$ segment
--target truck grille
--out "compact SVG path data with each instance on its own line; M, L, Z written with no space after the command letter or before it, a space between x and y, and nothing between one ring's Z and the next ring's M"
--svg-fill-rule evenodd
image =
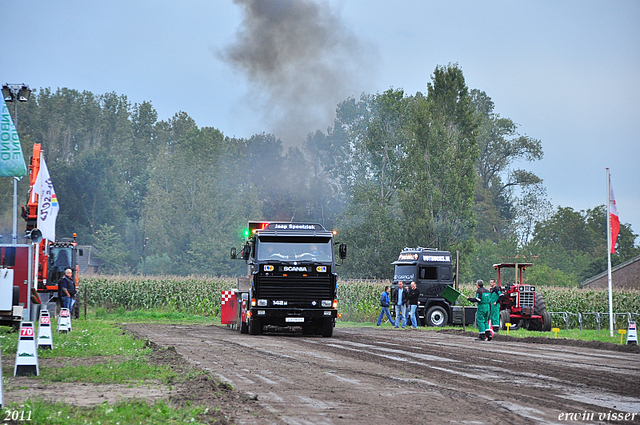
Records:
M312 301L327 300L333 299L333 294L334 286L332 282L331 276L315 277L289 276L285 277L279 276L257 276L257 298L265 298L275 300L288 300L289 306L298 304L301 305L306 305Z
M520 307L534 307L535 293L536 292L519 292Z

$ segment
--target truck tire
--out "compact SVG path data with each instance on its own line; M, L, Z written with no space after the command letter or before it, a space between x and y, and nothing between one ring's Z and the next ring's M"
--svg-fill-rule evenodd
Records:
M552 317L551 315L548 311L544 310L542 314L543 319L542 330L542 331L547 332L551 331L552 327Z
M13 296L12 305L15 306L19 305L20 291L20 287L18 286L13 286Z
M425 316L425 321L428 326L442 327L448 324L448 312L442 307L437 305L429 308Z
M258 335L262 333L262 325L258 319L251 318L248 325L249 329L249 334L252 335Z
M329 318L325 318L324 320L323 318L322 331L322 337L332 337L334 325L333 320Z
M247 334L248 332L248 326L246 322L241 322L240 327L240 333L243 334Z

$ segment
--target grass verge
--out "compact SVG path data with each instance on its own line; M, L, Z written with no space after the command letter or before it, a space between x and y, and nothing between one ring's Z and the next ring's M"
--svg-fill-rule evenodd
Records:
M37 386L54 386L60 383L81 383L90 385L119 384L141 388L145 386L163 384L170 389L172 385L195 377L193 373L177 373L168 366L157 365L150 361L151 350L144 341L136 339L122 331L118 324L126 321L200 323L211 323L212 319L166 312L109 312L97 310L89 313L87 321L82 318L73 321L73 331L68 333L55 333L56 320L51 324L54 331L54 350L39 350L40 376L27 378ZM69 424L147 424L212 423L212 412L210 408L197 406L172 407L163 400L158 400L151 403L138 399L127 399L114 404L104 403L89 407L78 406L36 398L29 398L24 402L5 405L1 412L0 423ZM26 388L24 381L20 383L21 387L12 387L13 367L7 359L14 358L17 348L18 334L7 327L0 327L0 345L2 349L5 394L14 389Z

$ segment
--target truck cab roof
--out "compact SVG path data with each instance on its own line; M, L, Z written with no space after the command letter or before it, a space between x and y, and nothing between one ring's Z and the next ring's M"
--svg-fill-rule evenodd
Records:
M451 264L451 253L447 251L442 251L432 248L427 248L417 247L415 248L404 248L399 255L398 259L390 264L397 265L406 265L422 263L434 263Z

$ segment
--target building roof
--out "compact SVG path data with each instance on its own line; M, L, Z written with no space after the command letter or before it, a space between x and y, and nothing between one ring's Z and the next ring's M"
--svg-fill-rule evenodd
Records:
M640 256L637 256L622 263L616 266L611 268L612 280L615 284L617 280L621 280L621 285L617 285L615 286L635 287L640 289L640 274L634 270L640 269ZM606 285L608 282L608 272L606 269L605 271L584 281L579 284L582 288L586 287L590 285L595 286L602 286L601 280L604 280ZM614 279L613 274L619 275ZM630 273L621 273L628 271Z

